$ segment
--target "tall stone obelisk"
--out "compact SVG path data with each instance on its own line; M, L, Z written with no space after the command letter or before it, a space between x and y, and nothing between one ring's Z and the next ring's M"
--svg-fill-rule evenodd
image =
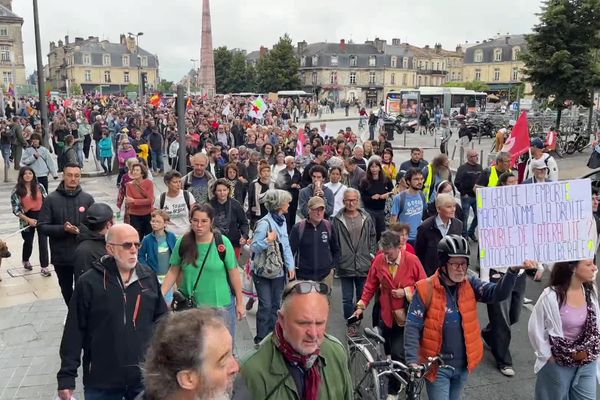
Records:
M209 98L214 96L216 93L216 86L214 60L212 40L212 35L210 9L209 0L203 0L202 19L201 49L200 58L200 64L199 85L203 96L207 94Z

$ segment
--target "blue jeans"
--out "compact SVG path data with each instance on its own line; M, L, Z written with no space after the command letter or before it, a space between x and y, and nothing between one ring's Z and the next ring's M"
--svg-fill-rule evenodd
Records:
M437 378L434 382L426 381L426 387L429 400L460 400L462 391L466 383L468 377L468 373L467 369L454 369L446 367L443 367L438 370Z
M569 367L561 366L553 362L547 362L537 374L535 389L535 400L551 399L588 400L596 400L596 372L597 360L584 366L578 367Z
M84 394L85 400L133 400L142 392L144 388L141 383L134 387L126 387L118 389L98 389L86 387L84 389Z
M340 277L341 284L342 296L343 310L344 318L347 319L352 315L355 309L355 305L361 297L364 287L366 281L366 277Z
M474 235L478 222L477 216L476 203L476 198L468 196L461 196L461 206L463 210L463 236ZM474 216L470 227L468 227L468 221L471 207L473 210Z
M9 144L2 144L1 147L1 151L4 162L5 165L9 165L9 160L11 153L11 145Z
M160 149L159 151L151 150L152 168L153 172L163 172L164 170L162 155L162 151Z
M259 277L254 274L253 279L258 299L258 307L256 317L256 328L257 334L254 340L255 344L263 340L267 335L273 331L277 318L277 312L280 307L283 291L285 284L285 277L273 279L268 279Z
M236 299L232 294L231 301L230 305L224 308L224 313L223 317L227 324L228 329L231 335L234 342L235 342L236 328L237 322L236 303Z

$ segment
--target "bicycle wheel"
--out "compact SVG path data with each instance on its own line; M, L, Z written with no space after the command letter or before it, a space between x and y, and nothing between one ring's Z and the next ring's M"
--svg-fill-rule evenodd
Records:
M570 155L574 153L576 150L576 146L575 141L568 141L565 148L565 153Z
M584 137L580 137L576 142L577 151L580 152L582 152L587 146L588 142Z
M354 398L364 400L380 400L380 382L376 370L367 368L367 363L374 361L374 360L371 354L364 345L351 345L349 351L349 365L350 373L352 378Z

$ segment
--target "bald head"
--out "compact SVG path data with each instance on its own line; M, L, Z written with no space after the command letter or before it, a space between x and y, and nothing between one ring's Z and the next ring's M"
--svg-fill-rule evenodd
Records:
M106 242L119 243L120 238L130 235L135 234L139 236L135 228L128 224L120 223L122 224L116 224L111 227L108 231L106 235Z
M306 294L300 294L292 292L284 299L281 310L278 313L278 322L281 326L285 338L292 347L299 353L303 355L309 355L314 353L319 349L325 338L329 309L328 296L314 292Z
M120 271L129 271L135 268L137 264L137 258L140 241L139 232L129 224L116 224L109 229L106 236L106 247L108 254L114 257L117 266Z

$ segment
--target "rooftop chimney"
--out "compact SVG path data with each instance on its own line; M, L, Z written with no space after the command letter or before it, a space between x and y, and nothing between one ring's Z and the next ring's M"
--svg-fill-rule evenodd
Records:
M392 45L395 46L399 46L401 43L401 39L397 38L393 38L392 41Z
M435 52L439 54L440 53L442 49L442 45L440 43L436 43L435 46Z
M346 48L346 44L345 39L340 39L339 47L342 51L343 50Z
M307 47L307 43L304 39L304 41L298 42L297 45L297 51L298 53L302 53Z
M120 44L123 45L127 45L126 37L125 34L120 34Z
M377 49L378 52L383 53L385 47L386 41L387 40L382 40L378 38L375 38L374 44Z
M64 43L65 45L69 45L69 37L67 34L65 37L65 41Z
M58 42L58 47L63 47L63 42L64 41L60 40Z
M505 43L508 44L509 44L510 36L506 36L505 39Z
M268 51L268 48L267 48L263 46L261 46L259 50L259 54L261 58L262 57L266 55Z

